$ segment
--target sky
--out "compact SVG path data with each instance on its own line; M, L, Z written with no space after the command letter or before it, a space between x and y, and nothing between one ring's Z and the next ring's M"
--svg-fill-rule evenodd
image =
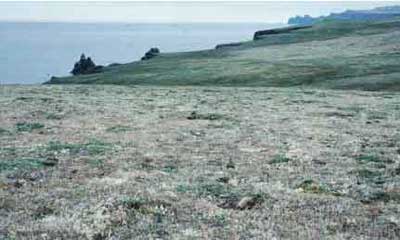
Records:
M312 16L326 15L332 12L339 12L349 9L368 9L379 6L396 5L400 5L400 1L350 1L297 1L287 2L283 1L255 2L243 1L219 2L203 1L191 2L190 1L177 1L115 2L108 2L104 1L100 2L91 1L87 2L63 2L59 1L47 2L6 2L0 1L0 21L39 22L156 22L160 23L169 22L250 22L283 23L291 16L308 14Z

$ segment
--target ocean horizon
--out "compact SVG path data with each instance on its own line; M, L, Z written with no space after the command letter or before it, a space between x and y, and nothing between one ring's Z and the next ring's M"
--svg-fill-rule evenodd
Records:
M0 70L2 74L0 84L34 84L46 82L51 76L64 76L68 75L74 64L82 53L92 58L96 64L103 65L114 63L126 63L139 60L147 50L153 47L157 47L163 52L180 52L204 50L214 48L217 44L251 40L255 31L265 29L286 26L282 23L195 23L82 23L50 22L0 22Z

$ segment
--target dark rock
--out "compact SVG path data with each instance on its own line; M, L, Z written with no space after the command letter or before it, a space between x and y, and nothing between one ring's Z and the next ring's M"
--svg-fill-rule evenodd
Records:
M287 33L291 33L289 32L305 29L313 27L311 26L293 26L295 27L290 27L278 28L274 29L262 30L255 32L253 39L254 40L258 40L270 35L282 34Z
M25 173L24 175L24 179L28 180L33 182L41 179L44 178L44 173L39 171L33 171L35 172Z
M188 120L208 120L212 121L215 120L219 120L223 118L224 117L218 114L213 113L203 114L197 113L196 111L192 111L190 115L190 116L187 117Z
M190 116L187 117L188 120L192 120L197 119L197 115L198 115L196 111L192 111L190 115Z
M312 162L319 165L325 165L328 164L324 161L317 159L312 159Z
M227 163L226 168L230 169L234 169L235 167L235 165L232 160L231 160Z
M252 209L257 206L258 206L264 202L264 197L260 195L256 195L250 196L246 196L239 199L236 195L236 197L231 197L227 198L224 202L218 205L218 207L225 209L244 210L248 210Z
M146 55L142 57L141 60L148 60L155 57L159 55L160 51L158 48L152 48L144 54Z
M242 45L243 44L239 42L237 43L232 43L222 44L218 44L215 48L215 49L219 49L231 47L237 47Z
M400 164L394 171L395 175L400 175Z
M228 183L230 179L229 177L225 176L223 177L221 177L216 180L219 182L224 183Z
M72 71L71 70L71 74L75 75L88 74L97 73L102 71L103 67L104 66L98 65L96 65L90 57L86 58L84 54L82 54L79 61L74 64L74 67ZM53 78L50 80L51 81Z
M23 179L18 179L12 182L14 187L16 188L20 188L24 186L26 183L27 182Z
M54 166L58 164L59 160L55 157L49 157L41 163L44 165L47 166Z

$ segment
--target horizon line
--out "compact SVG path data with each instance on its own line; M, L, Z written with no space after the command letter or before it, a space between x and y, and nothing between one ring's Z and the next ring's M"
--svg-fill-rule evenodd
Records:
M283 22L275 22L253 21L81 21L77 21L71 20L73 21L63 20L59 21L55 20L16 20L8 19L6 20L0 20L0 23L60 23L83 24L239 24L241 23L246 24L250 23L257 24L287 24L287 21Z

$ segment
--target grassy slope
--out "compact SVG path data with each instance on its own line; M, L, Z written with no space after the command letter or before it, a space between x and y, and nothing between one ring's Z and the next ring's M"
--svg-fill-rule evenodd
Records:
M246 42L239 47L183 53L173 53L163 54L149 61L135 62L107 68L103 73L83 76L59 78L51 83L83 83L124 84L169 85L208 85L239 86L291 86L302 85L318 87L371 90L400 90L400 47L400 20L380 22L322 22L310 29L306 29L286 34L272 35L262 40Z

